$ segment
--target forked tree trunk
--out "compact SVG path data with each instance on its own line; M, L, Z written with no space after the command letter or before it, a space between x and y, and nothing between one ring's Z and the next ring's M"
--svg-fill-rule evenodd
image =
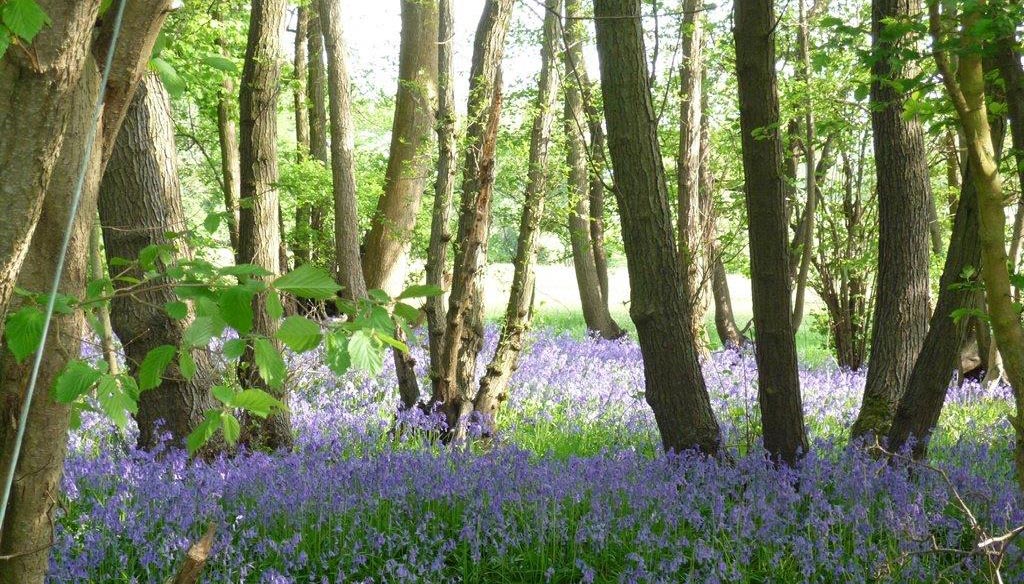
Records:
M330 114L331 141L330 145L334 203L336 268L339 282L343 287L342 294L348 298L364 298L367 293L360 256L357 196L355 178L354 143L354 128L351 112L350 84L347 60L347 51L342 25L341 0L319 0L320 20L328 62L328 79Z
M135 260L145 247L152 245L174 245L182 257L191 256L182 238L170 239L165 235L170 232L179 233L187 229L181 205L181 191L169 97L156 74L149 74L142 81L123 123L101 183L99 201L100 218L104 226L107 257ZM181 374L175 361L170 364L160 385L141 394L136 419L139 429L138 444L141 449L156 448L163 432L170 433L170 445L183 447L188 434L203 420L206 411L216 406L209 390L216 382L216 374L206 350L196 350L191 353L197 367L195 375L187 381ZM134 376L148 351L162 345L181 346L184 333L192 319L178 320L170 317L162 307L178 298L169 287L155 287L145 291L116 297L111 302L113 328L122 342L129 370ZM142 272L127 274L142 279Z
M429 147L437 97L438 43L438 23L437 0L402 0L402 36L399 59L399 77L389 158L384 180L384 192L378 202L370 230L366 237L363 267L367 287L395 294L401 290L406 276L409 249L432 157Z
M463 187L455 260L442 354L432 400L444 413L451 438L459 438L462 432L460 420L472 407L476 384L476 360L483 343L481 278L493 196L494 160L501 107L501 63L514 0L487 0L476 33L471 71Z
M263 268L272 274L279 274L280 264L279 250L280 246L277 150L277 99L280 89L280 34L286 7L285 0L254 0L251 13L247 48L240 93L240 114L241 120L240 149L241 171L240 260ZM282 449L291 448L292 440L289 415L285 412L276 412L264 420L251 420L254 426L247 429L249 445L255 448ZM253 351L248 347L240 367L240 380L243 386L262 388L284 402L288 400L285 392L267 386L258 374ZM253 298L254 330L273 340L278 324L266 310L265 293Z
M426 283L448 291L451 275L447 260L449 243L451 239L451 218L456 162L454 75L453 57L454 27L452 0L439 0L438 55L438 107L436 128L438 144L437 176L436 180L426 266ZM438 395L439 366L442 358L446 321L445 295L428 297L425 306L430 358L430 376L432 384L432 395Z
M559 91L558 54L561 38L561 26L562 0L546 0L541 57L542 62L537 95L534 106L535 111L531 134L528 174L514 266L514 273L504 321L495 353L482 379L474 401L474 409L493 427L500 404L507 400L509 380L517 365L523 346L525 334L532 319L532 304L535 288L535 267L537 246L548 186L548 156Z
M644 363L646 400L653 410L665 450L678 452L694 448L708 454L715 454L720 448L721 434L711 406L692 337L692 317L684 292L657 131L644 44L640 0L595 0L595 15L604 109L608 127L609 147L615 179L631 287L630 314L636 326Z
M625 333L613 319L608 308L606 272L603 284L597 261L597 248L591 195L595 189L603 192L603 184L592 185L590 168L599 166L588 151L588 140L592 134L589 119L585 112L583 78L584 69L582 48L585 30L578 17L580 0L568 0L566 5L565 54L565 125L569 196L573 206L568 218L568 224L573 260L584 320L588 329L606 339L619 338ZM603 239L603 227L599 233Z
M794 328L790 308L789 251L787 247L786 200L787 188L781 173L783 164L776 76L775 45L775 16L773 0L751 0L737 3L734 7L736 56L742 138L742 148L750 253L756 358L758 369L758 397L761 413L765 447L771 457L792 464L809 448L804 427Z
M862 405L852 429L853 437L887 433L926 335L930 313L929 300L929 213L930 187L928 165L921 126L916 119L904 117L904 94L895 89L895 83L910 77L910 64L889 56L912 41L906 33L893 33L890 28L917 14L920 8L919 0L872 0L873 51L879 55L872 67L871 99L879 215L878 270L869 364Z

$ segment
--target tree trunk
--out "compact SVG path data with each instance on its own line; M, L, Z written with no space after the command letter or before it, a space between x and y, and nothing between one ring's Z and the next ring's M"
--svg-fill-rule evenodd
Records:
M735 321L726 271L722 259L720 249L717 242L713 251L712 293L714 301L716 330L723 347L741 347L747 345L749 341Z
M908 35L887 33L886 28L918 14L920 7L918 0L872 0L873 51L877 55L872 68L871 95L879 221L878 253L879 261L869 363L862 405L852 429L853 437L887 433L927 332L929 315L929 201L931 197L928 166L921 127L916 118L906 119L903 108L904 94L895 89L895 83L909 77L909 65L890 56L910 42Z
M347 60L347 52L342 25L341 0L319 0L320 20L328 62L328 75L331 139L331 161L334 199L336 268L339 282L343 287L342 294L347 298L362 298L366 296L367 290L361 267L357 196L355 178L354 145L354 126L352 122L350 88Z
M426 272L426 283L447 291L451 275L447 260L451 231L450 221L456 165L455 111L453 54L454 22L451 0L439 0L438 57L438 102L437 123L438 157L430 236L427 253ZM442 358L446 321L446 309L443 295L427 297L425 307L430 357L430 375L432 383L432 395L438 395L439 366Z
M293 95L293 107L296 129L297 161L301 162L311 156L309 108L307 103L308 87L307 79L310 67L308 58L309 32L309 7L300 5L297 9L297 20L294 45L293 74L294 78ZM310 261L311 231L311 219L312 205L297 200L295 212L295 225L292 238L293 254L296 267Z
M326 98L327 91L322 28L317 3L313 2L308 8L308 64L309 68L307 92L309 112L310 138L310 155L326 167L330 165L327 134L328 120ZM324 213L321 205L311 205L309 211L309 222L311 246L309 252L311 261L317 261L315 248L312 244L312 239L324 229Z
M568 226L574 266L584 319L588 330L606 339L615 339L625 334L612 317L608 308L606 270L603 282L598 268L596 242L603 237L603 228L596 234L593 225L592 194L596 188L603 199L603 184L592 185L590 167L599 165L592 159L588 166L588 140L591 136L591 127L585 111L583 84L580 75L584 72L582 47L585 31L582 22L578 18L580 0L568 0L566 7L565 49L564 54L566 76L564 92L565 98L565 125L569 195L572 207L568 217Z
M720 449L721 435L711 406L692 337L692 318L684 291L659 143L643 38L640 0L595 0L595 15L604 109L608 126L609 144L631 287L630 314L636 326L644 362L646 398L654 413L666 452L699 448L703 453L714 454Z
M799 1L799 20L798 41L801 64L801 77L808 86L804 118L804 137L806 204L801 224L802 230L802 243L793 309L793 331L798 330L803 320L805 299L815 240L815 218L817 207L818 190L817 183L817 164L815 160L815 151L816 131L813 107L813 98L810 90L811 72L809 41L809 17L806 13L804 0Z
M779 109L776 80L774 2L770 0L751 0L736 4L734 9L736 54L745 190L749 237L756 358L758 369L758 396L761 412L765 447L771 457L792 464L808 447L807 436L804 428L794 329L790 308L789 251L787 245L786 204L786 185L781 173L783 165L782 143L778 133Z
M226 221L232 251L237 261L239 255L239 221L240 173L239 150L234 113L236 101L236 92L232 78L225 75L218 98L218 132L221 155L222 188L226 217ZM227 39L222 37L217 40L222 55L227 55L229 52ZM215 13L215 18L219 20L222 16Z
M240 138L241 181L240 242L240 260L263 268L272 274L278 274L280 267L279 249L280 245L277 151L277 98L281 81L280 62L280 34L286 7L284 0L253 0L247 47L240 94L241 133ZM254 424L247 441L251 447L275 449L291 448L292 440L289 415L285 412L276 412L264 420L251 420ZM248 347L239 371L243 387L257 387L267 391L282 401L287 401L287 395L282 391L268 387L258 374L252 349ZM278 324L266 310L265 293L253 298L254 330L273 340Z
M181 189L178 177L177 158L169 98L156 74L149 74L143 79L125 118L101 183L99 201L100 220L104 226L107 257L134 260L148 245L177 245L180 256L191 256L182 238L170 239L164 234L187 229L181 205ZM186 381L174 362L168 367L160 386L142 393L136 418L139 429L139 448L150 449L160 444L160 433L169 432L173 446L183 447L188 434L203 420L205 412L217 405L208 390L215 383L216 374L206 351L192 351L197 368L194 376ZM117 296L112 301L112 324L123 346L129 369L134 376L147 353L160 345L181 346L184 333L191 319L177 320L170 317L162 306L177 299L170 287L161 287L139 293ZM142 278L140 272L128 275Z
M437 98L438 52L438 16L436 0L402 0L402 37L399 60L399 82L390 150L383 195L379 200L370 230L366 237L363 269L368 289L380 288L394 295L401 290L406 274L409 249L432 157L429 149L430 135L435 122L434 111Z
M501 105L501 63L514 0L487 0L476 33L470 79L463 190L452 284L442 354L432 400L444 412L451 438L459 438L462 432L460 420L471 409L476 383L476 361L483 342L481 277L493 195L494 159Z
M473 406L493 428L498 409L508 396L508 382L516 366L523 347L524 337L532 319L532 304L535 287L535 268L537 245L548 186L548 158L560 84L558 65L561 30L562 0L546 0L541 57L542 63L532 125L527 181L514 266L514 274L504 321L495 353L482 379Z
M49 551L52 544L54 515L59 506L61 480L66 452L70 407L55 401L51 389L56 379L69 361L80 357L84 320L79 312L69 314L55 313L31 406L0 542L0 584L42 583L48 568ZM85 151L86 133L93 122L93 110L99 86L96 66L90 57L84 64L74 91L66 96L68 111L67 124L36 228L17 282L18 287L37 292L48 292L54 277L55 259L61 247L71 198ZM101 164L101 148L97 144L90 159L75 227L70 243L60 293L80 297L85 293L89 241ZM17 364L9 352L3 351L0 367L0 415L5 422L0 427L0 471L5 477L10 464L18 418L32 365L32 356Z

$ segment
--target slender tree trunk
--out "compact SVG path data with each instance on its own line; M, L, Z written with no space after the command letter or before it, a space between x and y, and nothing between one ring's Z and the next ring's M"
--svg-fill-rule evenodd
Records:
M801 225L803 231L801 251L792 318L794 331L799 329L803 319L806 292L815 241L815 219L818 195L817 178L817 164L815 160L815 150L816 132L813 97L810 89L811 71L809 42L809 17L806 13L804 0L799 0L799 22L798 41L801 64L801 76L808 87L805 106L804 125L805 134L804 139L806 199L806 205Z
M692 337L692 314L684 292L657 132L644 44L640 0L595 0L595 15L604 109L608 127L609 147L616 184L615 192L622 218L624 243L630 276L631 298L630 314L636 326L644 362L646 398L654 413L665 450L677 452L693 448L709 454L715 454L720 447L721 435L711 406Z
M894 82L909 77L908 66L891 55L910 41L906 35L887 32L886 28L918 14L920 7L918 0L872 0L873 51L876 56L872 69L871 95L879 213L879 267L867 379L861 409L852 429L853 437L887 433L927 332L929 315L929 210L930 188L928 167L921 126L915 118L904 117L903 94L894 88Z
M346 47L342 25L341 0L319 0L320 20L328 62L328 69L331 141L331 161L333 181L336 267L339 282L343 287L342 294L348 298L362 298L366 296L367 290L361 266L354 154L354 127L351 115L351 102Z
M776 79L774 2L770 0L751 0L735 4L734 8L736 55L746 202L749 234L756 358L758 369L758 395L761 411L765 447L771 457L792 464L809 448L804 427L794 329L790 308L789 251L787 247L786 204L786 185L781 173L783 164L781 139L778 134L779 108Z
M184 231L187 227L181 205L181 189L178 177L174 129L169 99L158 77L152 73L144 78L126 115L101 183L99 202L100 217L105 229L106 251L108 258L136 259L144 248L151 245L177 245L179 254L186 257L191 255L183 240L167 238L166 233ZM142 393L136 418L139 428L138 446L148 449L158 446L161 432L170 432L172 445L183 447L187 436L202 421L206 411L216 406L208 390L215 382L215 373L207 351L192 351L197 373L190 379L184 379L174 362L170 365L160 386ZM142 360L150 350L162 345L181 346L184 332L192 319L176 320L167 315L162 306L177 299L171 288L162 287L135 294L118 296L112 301L112 321L115 332L122 341L129 369L135 375ZM142 278L141 272L130 276Z
M280 34L286 7L284 0L254 0L251 11L249 33L240 96L241 133L240 138L241 183L240 242L240 261L260 266L272 274L280 273L279 249L280 245L277 154L277 98L281 81L280 62ZM257 426L251 429L250 446L274 449L291 448L292 440L289 415L280 411L261 421L252 420ZM258 374L251 346L243 357L241 380L243 386L262 388L284 402L288 396L282 391L267 387ZM273 339L278 324L267 311L263 294L253 299L254 331Z
M504 321L495 353L481 381L473 407L493 426L500 404L508 398L508 382L516 366L523 347L524 337L532 319L532 304L535 287L535 267L537 246L548 186L548 157L559 91L558 54L561 43L561 28L562 0L546 0L541 56L542 64L531 132L529 168L514 266L514 274Z
M317 3L313 2L308 8L308 76L307 95L309 112L308 116L310 128L310 155L326 167L330 165L327 134L328 120L326 97L327 92L322 27ZM310 205L309 213L310 241L310 261L317 260L315 248L312 244L313 238L324 230L324 211L320 205Z
M294 42L293 74L294 78L293 95L293 107L296 129L297 161L301 162L309 156L311 150L309 108L307 101L308 91L308 76L310 67L308 55L309 35L309 7L300 5L297 9L297 21ZM298 200L295 211L295 225L293 233L293 253L296 267L310 261L311 233L311 219L312 205Z
M447 260L451 231L450 223L456 166L455 112L453 51L454 27L452 0L439 0L438 57L438 107L436 128L438 145L438 157L430 236L428 247L426 267L426 283L444 290L449 288L451 275ZM443 295L427 298L425 308L428 332L432 394L437 396L446 322L446 309Z
M441 359L432 402L441 404L452 437L458 439L462 432L461 417L471 410L476 384L476 360L483 343L481 277L493 195L494 160L501 103L501 63L514 0L487 0L476 33L470 79L463 190L453 276Z
M427 169L432 159L429 147L437 96L438 52L438 21L437 0L402 0L402 38L399 60L399 80L391 144L383 195L379 200L370 231L366 236L363 266L367 287L383 289L392 294L399 292L406 277L409 248L428 173Z
M111 322L109 302L102 302L95 310L95 332L100 341L100 347L110 373L116 375L120 373L120 366ZM89 259L90 263L89 278L92 281L100 280L107 277L107 271L103 256L104 250L102 228L98 216L94 221L90 234L89 251Z
M226 220L232 252L237 260L239 252L239 213L238 204L240 196L240 170L238 141L235 120L235 110L237 99L233 80L225 75L218 98L218 132L221 155L222 191L225 206ZM229 55L228 40L222 37L217 40L222 55ZM218 12L213 16L219 21L222 17Z
M712 292L714 301L716 330L723 347L741 347L750 343L735 321L726 271L721 256L721 252L716 241L712 267Z
M591 195L595 188L602 192L599 196L603 198L603 184L592 185L587 142L591 135L589 119L585 111L581 79L577 73L584 71L582 46L585 32L582 22L578 18L580 0L568 0L566 7L565 49L564 54L566 76L564 93L565 97L565 125L569 194L573 207L567 219L574 266L586 328L606 339L619 338L625 333L613 319L608 308L606 270L603 283L598 268L596 242L603 237L603 228L597 235L591 226L594 221Z

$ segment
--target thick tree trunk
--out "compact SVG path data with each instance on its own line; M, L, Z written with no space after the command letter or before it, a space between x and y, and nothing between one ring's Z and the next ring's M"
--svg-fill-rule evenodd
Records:
M54 314L46 350L29 415L3 531L0 535L0 572L1 583L42 583L48 567L49 550L53 539L52 523L59 499L70 411L68 406L56 402L50 389L65 365L80 355L80 339L86 328L80 313L66 314ZM59 157L55 165L41 212L17 285L31 291L48 291L53 281L56 257L62 243L70 200L85 151L85 135L93 121L92 114L98 88L98 74L91 60L85 64L76 90L67 96L69 112ZM90 230L95 212L95 200L100 169L101 147L93 148L60 292L78 297L83 296L87 279ZM0 381L0 415L7 421L17 420L30 374L32 356L18 364L6 350L0 364L3 375ZM17 424L7 422L0 426L0 472L7 475Z
M565 97L565 125L569 196L573 206L567 219L574 266L586 328L606 339L619 338L625 333L613 319L608 308L606 272L603 284L598 267L596 243L599 234L603 239L603 227L597 235L591 227L594 221L591 194L595 188L602 192L598 195L603 198L603 183L593 188L590 169L597 163L588 164L588 140L591 136L589 118L585 111L583 84L580 76L584 70L582 46L585 30L578 17L580 0L568 0L566 7L565 49L564 54L566 76L564 93Z
M448 291L451 275L447 260L451 231L450 223L456 166L455 110L453 50L454 28L452 0L439 0L438 55L438 107L436 128L438 144L437 174L432 212L431 229L426 261L426 283ZM442 358L446 321L445 295L428 297L425 306L430 357L430 373L433 395L438 395L439 366Z
M508 382L516 366L523 347L524 337L532 319L532 304L535 287L535 267L537 246L548 186L548 156L559 91L558 54L561 43L561 26L562 0L546 0L541 57L542 65L534 108L535 113L531 132L529 168L514 266L514 273L504 322L495 353L482 379L474 403L474 409L481 414L486 422L493 426L500 404L508 398Z
M920 7L918 0L872 0L873 50L877 57L872 68L871 96L879 212L879 265L867 379L861 409L852 429L853 437L887 433L927 332L929 315L929 201L931 197L928 166L921 126L915 118L906 119L903 108L904 94L895 90L893 82L906 79L909 65L891 56L910 41L905 34L894 35L886 32L886 28L918 14Z
M279 273L280 265L279 250L280 244L277 151L277 98L281 81L280 62L280 34L286 7L284 0L254 0L251 13L247 48L240 95L241 134L240 139L241 181L240 262L258 265L272 274ZM254 420L248 440L250 446L274 449L290 448L292 441L289 416L282 411L262 420ZM242 386L262 388L284 402L288 399L284 392L268 387L258 375L251 346L244 355L240 373ZM278 325L267 311L264 295L253 299L254 331L273 339Z
M342 25L341 0L319 0L320 20L328 62L328 75L331 139L331 162L333 182L336 268L339 282L343 287L342 294L348 298L364 298L367 293L360 256L360 244L354 154L354 127L351 114L351 100L346 47Z
M392 294L399 292L405 280L409 249L432 157L428 146L435 121L434 116L437 94L438 52L438 23L437 0L402 0L402 37L399 59L399 80L390 150L383 195L379 200L370 230L366 237L363 267L367 287L383 289Z
M101 183L99 201L100 218L105 230L106 253L108 258L135 259L148 245L177 245L179 254L186 257L190 254L182 239L170 240L165 233L184 231L187 227L181 205L181 189L178 177L174 130L169 98L158 77L151 73L144 78L126 115ZM197 368L191 380L183 379L174 362L170 365L160 386L141 393L137 418L139 430L139 447L147 449L157 446L161 432L170 433L172 445L183 447L186 437L203 419L205 411L216 406L208 390L215 382L215 372L206 351L192 351ZM184 332L191 320L173 320L162 307L177 298L171 289L162 287L130 295L116 296L112 302L112 324L123 345L129 369L134 376L147 352L161 345L181 346ZM141 273L129 274L141 278Z
M781 173L783 165L782 143L778 133L779 109L776 79L774 2L770 0L751 0L736 4L734 9L736 54L746 204L748 217L756 359L758 367L758 395L761 412L765 448L772 457L792 464L809 447L804 426L794 330L790 308L789 251L787 247L786 202L786 185Z
M631 286L631 316L636 325L644 362L646 398L654 413L665 450L677 452L693 448L712 455L720 448L721 434L711 406L692 337L692 317L684 292L657 132L644 44L640 0L595 0L595 15L604 109L608 127L609 144Z
M501 107L501 64L514 0L487 0L477 29L471 70L463 188L456 252L443 349L432 401L441 404L452 437L459 438L462 432L461 418L472 408L476 382L476 361L483 342L481 279L493 196L494 160Z

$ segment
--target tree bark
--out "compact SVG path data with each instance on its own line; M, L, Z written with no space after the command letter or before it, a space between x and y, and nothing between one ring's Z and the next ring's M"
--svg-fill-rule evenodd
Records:
M534 116L531 134L528 174L514 266L514 273L504 321L496 350L482 379L474 401L474 408L492 428L499 408L508 396L508 382L517 365L523 346L525 334L532 320L532 304L535 287L535 269L537 246L548 186L548 157L560 83L558 65L561 29L562 0L546 0L541 55L542 65L534 108Z
M565 51L563 55L566 74L564 93L565 97L565 127L569 194L572 207L568 217L568 226L574 266L586 328L606 339L616 339L625 334L609 312L607 294L607 271L603 281L598 267L596 243L603 237L603 226L597 234L593 224L595 220L592 208L592 194L596 188L603 199L603 184L592 185L591 167L598 165L587 148L592 136L591 124L585 110L583 73L585 72L582 47L585 33L582 21L578 20L580 0L568 0L566 7Z
M736 56L742 138L742 151L750 251L756 359L758 368L758 398L760 404L765 447L771 457L792 464L808 449L803 417L794 328L790 308L789 251L787 245L786 204L786 184L781 174L783 164L776 76L774 2L770 0L751 0L736 4L734 9Z
M438 37L438 107L436 128L438 145L437 174L432 212L431 229L426 262L426 283L444 290L449 289L451 275L447 260L449 243L451 239L451 216L456 166L456 143L455 132L456 120L454 88L454 69L453 60L454 24L452 0L439 0L438 7L439 18ZM432 383L432 395L438 395L439 367L445 342L446 310L443 294L427 298L425 306L430 357L430 375Z
M861 409L852 429L853 437L887 433L926 335L929 316L929 201L931 197L928 166L921 127L916 118L904 118L904 94L895 90L894 83L906 79L910 65L893 55L911 41L907 35L890 33L885 29L919 13L920 5L917 0L872 0L873 53L871 97L879 215L878 271L869 365Z
M476 360L483 343L481 279L493 196L494 160L501 107L501 64L514 0L487 0L476 33L471 71L463 187L456 251L444 342L432 402L439 405L446 418L450 438L458 439L462 433L461 419L472 407L476 384Z
M317 3L313 2L308 8L308 61L309 67L307 91L308 98L310 134L310 153L313 159L318 161L326 167L330 165L327 134L328 120L326 99L327 89L322 28ZM310 239L313 240L324 228L324 212L320 205L312 205L309 212ZM318 261L315 246L311 242L310 253L310 261Z
M692 337L692 317L684 292L656 126L640 14L640 0L595 0L595 14L604 108L608 129L609 147L616 184L615 192L623 224L623 236L631 287L630 314L636 326L644 362L646 400L653 410L665 450L678 452L694 448L713 455L720 449L721 435L711 406Z
M749 339L744 335L735 321L726 271L721 256L721 252L716 241L712 269L712 292L714 301L716 330L723 347L741 347L749 344Z
M240 94L241 132L240 137L241 185L240 235L240 260L263 268L272 274L278 274L280 269L280 242L277 152L277 98L281 81L280 60L280 34L286 7L285 0L254 0L251 11L248 40ZM251 420L254 426L247 429L247 441L251 447L274 449L290 448L292 441L289 415L285 412L276 412L264 420ZM240 381L244 387L259 387L283 401L288 401L285 392L268 387L258 374L253 352L249 346L240 367ZM272 340L278 325L266 309L265 294L253 298L254 330Z
M293 75L295 83L293 89L293 107L296 129L297 161L301 162L309 157L311 148L310 133L309 107L307 102L308 90L308 76L310 67L308 55L309 35L309 7L300 5L297 9L297 20L294 44ZM295 227L291 238L296 268L310 261L311 234L311 220L312 204L297 200L295 212Z
M435 122L434 113L437 97L438 51L438 21L437 0L402 0L402 38L399 60L399 81L388 164L385 175L384 193L379 200L370 230L366 237L363 269L368 289L380 288L394 295L401 290L406 275L410 243L418 214L432 156L429 149L430 135Z
M191 255L182 238L169 239L165 234L187 230L181 203L181 192L169 97L155 73L143 78L125 118L100 186L99 207L101 221L104 227L107 257L133 260L148 245L176 245L181 258ZM205 412L217 405L208 390L215 383L216 375L207 351L192 351L196 374L186 381L174 361L168 368L159 387L141 393L136 419L139 429L139 448L150 449L160 444L160 433L169 432L171 445L183 447L188 434L203 420ZM181 346L184 332L192 319L175 320L162 307L178 298L168 286L129 295L116 296L111 303L113 328L122 342L129 370L134 376L148 351L162 345ZM128 275L141 279L141 272Z
M350 87L345 41L342 25L341 0L319 0L320 20L328 62L328 79L331 138L331 162L333 182L336 266L339 283L343 286L342 295L348 298L364 298L367 293L360 256L360 245L354 154L354 126L352 121Z
M813 99L810 87L811 75L809 27L809 17L805 10L805 0L799 0L799 20L798 41L801 70L800 75L807 86L804 120L804 138L806 205L801 223L802 231L802 243L793 309L793 331L798 330L803 320L806 291L815 242L815 223L818 193L817 180L817 166L815 154L816 128L813 107Z
M237 259L240 247L239 240L239 221L240 173L239 150L236 126L232 113L233 107L232 103L235 92L234 83L229 79L225 79L222 84L221 94L218 100L218 131L221 154L221 161L223 181L222 191L226 216L226 220L231 248Z

